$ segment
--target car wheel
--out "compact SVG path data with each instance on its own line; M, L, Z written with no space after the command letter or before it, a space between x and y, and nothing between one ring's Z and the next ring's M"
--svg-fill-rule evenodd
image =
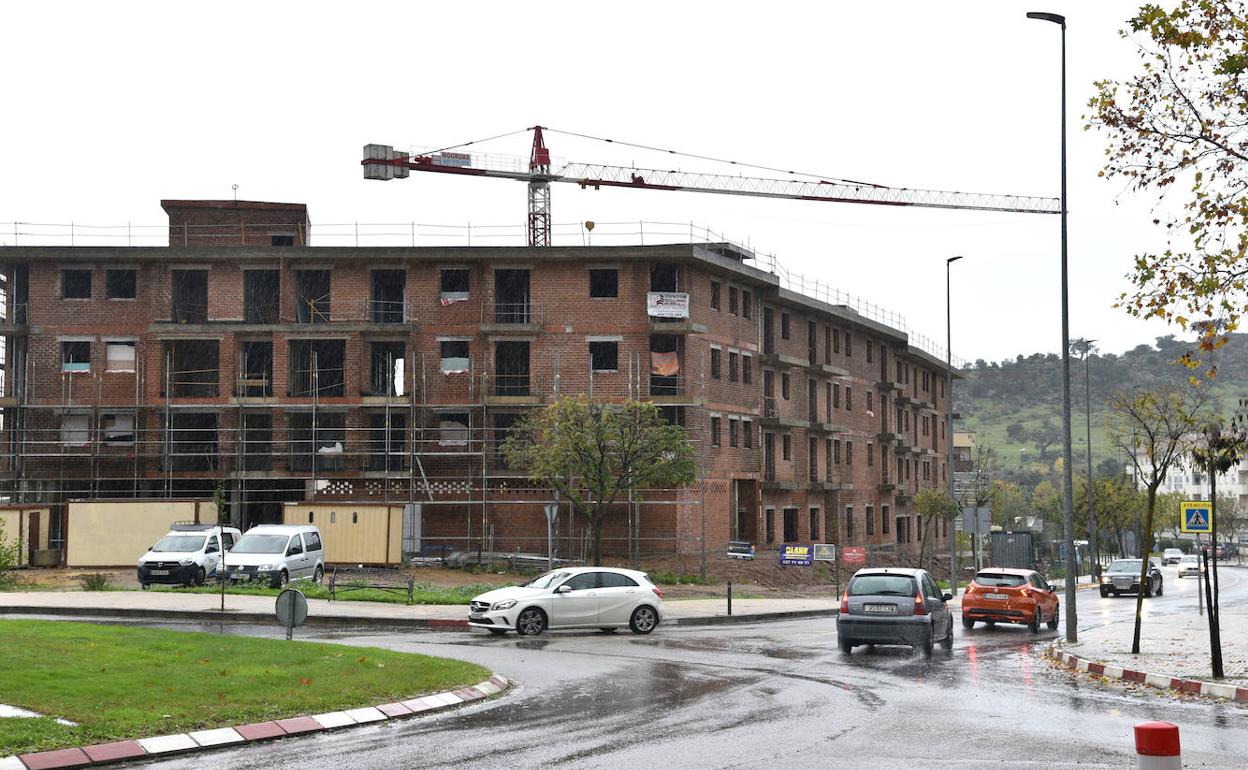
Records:
M635 609L632 614L629 625L631 630L636 634L649 634L658 624L658 618L657 613L652 607L643 605Z
M934 646L932 637L930 631L921 641L919 648L924 657L930 657L933 653Z
M615 633L618 629L615 627L604 627L600 628L600 632L608 634Z
M534 636L539 635L547 628L547 619L543 611L535 607L529 607L522 611L517 618L516 627L517 633L522 636Z
M271 588L282 588L288 584L289 580L288 574L286 570L282 570L276 578L271 583Z
M995 620L986 620L985 623L986 627L991 628L995 626Z
M953 633L953 625L951 621L949 625L949 630L945 637L941 643L942 649L945 653L949 653L952 651L954 638Z
M201 565L197 571L194 580L194 585L198 586L202 586L205 582L206 578L206 574L205 570Z
M1151 578L1145 582L1144 590L1143 593L1146 598L1151 598L1153 595L1153 588Z
M1051 630L1057 629L1058 625L1058 620L1060 613L1060 604L1055 606L1054 613L1047 623L1047 627Z
M962 618L962 624L965 629L972 629L975 624L975 620L971 618L964 615Z
M320 586L323 582L323 570L322 566L318 565L315 569L312 580L313 583Z
M1033 615L1033 619L1029 625L1029 629L1034 633L1039 633L1042 620L1042 609L1038 606L1037 606Z
M1100 590L1100 594L1102 598L1108 598L1109 596L1109 592L1106 588L1102 587Z
M838 636L838 645L841 652L845 654L851 654L854 644L849 638Z
M1156 592L1156 596L1160 597L1163 596L1164 585L1164 581L1159 580Z
M506 629L490 628L486 630L492 635L500 637L506 634Z
M149 584L144 582L140 582L141 591L142 590L148 590L149 586Z

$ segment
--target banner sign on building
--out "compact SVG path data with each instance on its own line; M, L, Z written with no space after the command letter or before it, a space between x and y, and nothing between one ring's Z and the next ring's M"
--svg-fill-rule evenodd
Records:
M432 156L433 165L455 167L471 167L471 157L469 153L449 152L443 152Z
M1186 533L1209 534L1212 530L1212 507L1209 501L1181 501L1180 506L1181 517L1180 522L1180 531Z
M816 561L823 561L836 562L836 544L813 544L813 559Z
M648 315L652 317L667 318L689 318L689 297L688 293L666 292L649 292L647 296Z
M842 551L842 561L846 564L865 564L867 560L867 553L865 547L857 546L846 546Z
M781 546L780 555L780 564L784 566L811 566L813 551L811 545L795 545L785 544Z

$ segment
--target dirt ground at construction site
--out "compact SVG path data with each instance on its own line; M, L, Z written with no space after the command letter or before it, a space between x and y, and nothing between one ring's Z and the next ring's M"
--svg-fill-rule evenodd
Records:
M825 564L814 567L784 567L771 560L731 560L720 558L708 559L706 582L699 581L697 559L683 559L684 565L671 558L642 562L641 567L661 586L667 599L720 597L725 595L728 581L732 581L734 595L743 598L758 596L781 598L829 594L851 574L846 568L836 582L831 571ZM86 576L104 575L110 589L139 590L136 570L123 568L32 568L19 571L18 590L83 590ZM405 567L417 583L449 588L467 585L515 585L539 573L533 570L488 569L488 565L474 565L467 568L423 567ZM632 567L629 563L608 561L607 566Z

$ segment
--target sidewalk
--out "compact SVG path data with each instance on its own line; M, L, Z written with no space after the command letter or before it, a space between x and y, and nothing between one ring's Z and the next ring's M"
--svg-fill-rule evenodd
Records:
M1062 660L1082 671L1162 688L1243 700L1236 692L1248 689L1248 605L1223 596L1220 616L1224 679L1214 681L1211 672L1208 615L1197 615L1194 605L1189 612L1148 615L1148 604L1141 632L1140 654L1131 654L1134 615L1107 624L1080 629L1078 643L1070 644L1059 641L1053 649Z
M101 615L137 618L217 621L223 618L241 622L275 622L274 598L261 596L225 595L225 613L220 612L219 595L170 592L113 591L95 592L73 591L35 591L31 592L0 592L0 614L51 614L81 616ZM467 628L468 605L408 605L379 602L310 600L307 623L315 625L389 625L415 628L457 630ZM734 622L752 622L802 617L835 615L840 603L834 596L798 599L734 599L733 617L727 618L725 599L670 600L664 603L665 623L671 625L704 625Z

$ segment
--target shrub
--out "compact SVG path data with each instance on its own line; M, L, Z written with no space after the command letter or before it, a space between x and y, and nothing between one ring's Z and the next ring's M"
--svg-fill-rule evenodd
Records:
M20 554L20 542L15 540L11 542L0 532L0 590L9 590L17 584L17 570Z
M87 573L78 576L78 579L84 591L106 591L110 586L110 576L106 573Z

